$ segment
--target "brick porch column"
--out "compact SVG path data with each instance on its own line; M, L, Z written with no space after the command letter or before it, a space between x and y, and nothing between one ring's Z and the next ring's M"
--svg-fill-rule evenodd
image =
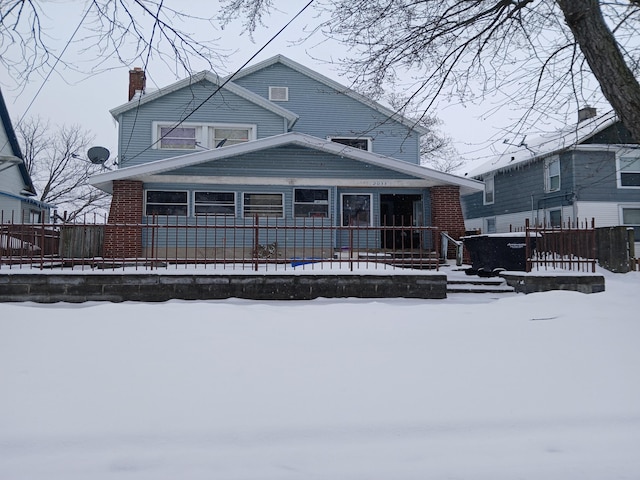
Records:
M143 206L143 185L141 181L123 180L113 181L113 191L108 220L105 230L104 249L104 258L129 258L142 256L142 232L139 226L142 222Z
M448 232L449 236L457 240L465 234L465 227L460 198L459 186L436 186L431 188L432 221L432 225L439 229L436 239L436 247L438 252L440 249L440 232ZM455 259L455 246L449 245L448 257L453 256Z

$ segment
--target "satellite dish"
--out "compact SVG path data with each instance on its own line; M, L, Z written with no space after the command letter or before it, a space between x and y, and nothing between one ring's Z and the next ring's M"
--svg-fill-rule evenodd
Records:
M109 159L110 153L108 149L99 146L95 146L90 148L87 153L88 159L94 164L103 164Z

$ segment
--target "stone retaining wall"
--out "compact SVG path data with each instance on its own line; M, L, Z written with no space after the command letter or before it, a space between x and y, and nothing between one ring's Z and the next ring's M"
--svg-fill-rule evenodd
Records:
M0 302L19 302L28 301L40 303L102 301L120 302L127 301L161 302L173 299L198 300L237 298L264 300L302 300L324 297L392 298L401 297L408 298L439 299L446 298L447 278L445 274L384 276L379 275L230 275L94 274L85 275L69 274L20 274L0 274Z
M522 273L504 272L499 275L506 280L508 285L512 286L516 292L525 294L555 290L569 290L584 293L596 293L605 291L605 278L601 275L582 275L578 274L574 275L539 275Z

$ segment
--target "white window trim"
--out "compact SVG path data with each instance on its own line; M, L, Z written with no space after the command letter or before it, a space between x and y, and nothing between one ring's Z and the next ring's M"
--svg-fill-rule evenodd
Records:
M271 216L265 217L259 216L259 218L285 218L285 197L283 193L277 192L270 192L250 191L246 191L241 193L241 197L242 203L241 207L242 211L242 218L254 218L254 214L249 217L245 216L245 195L280 195L281 198L282 214L281 216Z
M193 152L195 151L206 150L216 148L213 144L213 136L210 135L210 130L213 128L225 129L223 128L234 129L247 129L249 134L247 139L250 141L257 139L257 124L235 123L207 123L185 122L179 125L181 127L196 128L196 149L191 149L161 148L161 141L160 128L176 126L176 124L171 122L154 121L152 124L152 141L154 149L163 150L176 150Z
M212 189L206 190L198 189L193 191L193 202L192 200L193 208L193 216L208 216L225 217L237 216L237 196L236 192L231 191L211 190ZM196 193L220 193L229 194L233 195L233 207L234 209L233 214L217 214L197 213L196 210L197 205L208 205L201 202L196 201Z
M173 192L186 193L186 207L187 211L185 215L169 215L171 218L172 216L189 217L190 215L190 205L191 207L189 191L181 189L168 189L152 188L148 188L143 190L143 215L149 217L154 215L147 215L147 192L151 191L158 192Z
M318 202L317 204L323 205L327 205L327 216L322 218L331 218L331 189L324 187L295 187L293 193L293 197L292 201L293 207L292 214L294 218L306 218L304 217L296 217L296 205L307 205L311 203L305 202L298 202L295 200L296 196L296 190L327 190L327 201Z
M484 178L483 204L485 205L489 205L494 204L495 200L495 175L491 175ZM487 201L487 181L490 180L492 185L492 191L491 189L492 197L491 201Z
M269 86L269 100L275 102L287 102L289 99L289 87L285 86ZM280 89L284 90L285 94L285 98L277 98L273 95L273 91L277 90L281 90Z
M636 225L626 224L624 223L623 210L626 209L640 209L640 203L638 204L634 203L631 203L627 204L620 204L618 205L619 215L619 225L635 226ZM635 240L638 241L638 239Z
M563 209L561 208L551 208L546 210L546 216L545 220L546 220L548 226L552 227L556 227L552 224L551 217L552 213L557 212L561 213L560 214L560 225L558 226L562 226L563 220Z
M493 217L486 217L484 220L483 225L484 229L483 233L489 234L496 233L497 233L497 220L495 216L491 216ZM494 226L493 231L489 231L489 221L493 220Z
M560 158L557 154L544 159L544 189L545 193L557 192L561 190L561 181L562 183L561 174L561 169ZM558 188L554 189L551 189L551 185L550 164L558 161Z
M622 186L622 176L621 157L633 157L640 158L640 150L634 149L632 150L628 149L616 152L616 168L617 188L622 189L640 189L640 186Z
M345 192L340 194L340 202L339 206L340 214L340 225L344 227L344 196L368 196L370 200L369 201L369 222L367 226L373 226L373 193L349 192Z
M362 150L365 151L372 152L373 141L372 137L351 136L341 135L336 135L332 136L328 136L326 140L334 141L334 139L357 140L367 140L367 150ZM346 147L348 145L342 145ZM353 146L349 148L354 148ZM339 144L341 143L335 142Z

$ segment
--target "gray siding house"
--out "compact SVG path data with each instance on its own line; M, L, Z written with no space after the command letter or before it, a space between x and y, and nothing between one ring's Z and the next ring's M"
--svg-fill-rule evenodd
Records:
M627 225L635 229L636 243L640 238L640 145L633 141L629 133L612 113L596 116L594 109L585 109L580 112L578 123L554 134L534 139L525 138L521 145L509 149L502 155L492 159L467 175L484 182L484 191L463 196L462 202L467 230L479 230L485 233L506 233L513 227L522 228L526 218L532 223L560 226L561 222L594 219L597 227Z
M0 92L0 118L1 122L0 133L0 223L37 223L43 221L48 221L49 210L50 206L36 199L36 191L31 178L24 164L20 147L1 91Z
M285 57L279 55L237 73L233 78L220 78L210 72L203 72L154 92L145 91L144 72L139 69L130 70L129 101L111 111L119 126L118 169L94 176L89 183L113 194L109 223L145 223L165 216L181 223L241 221L248 218L275 219L301 226L310 225L319 219L337 226L378 226L403 221L419 226L436 226L458 236L465 234L459 195L482 191L482 182L436 171L419 165L419 140L424 131L409 119ZM106 238L107 255L130 256L140 253L140 245L121 245ZM369 238L367 248L380 247L380 238ZM339 248L344 239L336 238L334 247Z

